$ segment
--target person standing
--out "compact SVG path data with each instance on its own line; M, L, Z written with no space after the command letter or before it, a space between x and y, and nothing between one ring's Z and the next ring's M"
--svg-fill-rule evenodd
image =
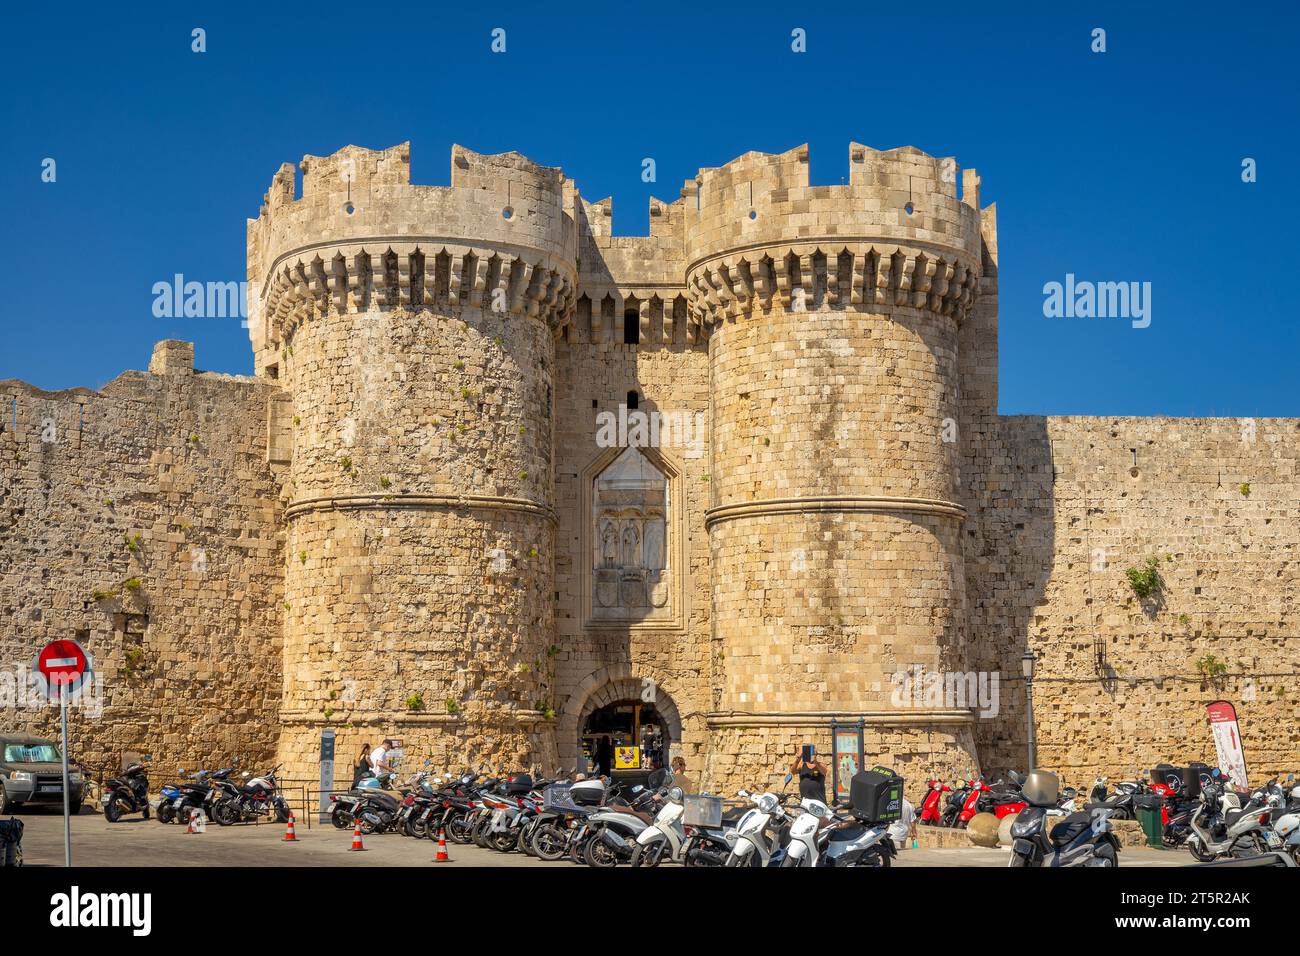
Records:
M372 751L369 758L371 772L378 778L394 771L389 759L389 755L394 745L392 739L384 739L379 747Z
M805 745L797 754L790 772L798 776L800 795L802 799L814 799L826 803L825 787L826 767L817 760L810 745Z
M354 762L353 769L352 786L356 787L360 780L371 773L370 754L370 746L368 742L362 744L360 754Z

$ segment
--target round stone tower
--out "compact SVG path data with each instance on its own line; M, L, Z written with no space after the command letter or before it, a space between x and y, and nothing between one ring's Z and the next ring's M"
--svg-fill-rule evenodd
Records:
M853 144L848 185L809 187L806 147L779 155L748 153L722 168L703 170L697 180L699 211L687 220L687 284L693 312L710 330L712 417L711 505L706 516L711 551L714 690L708 782L724 789L772 778L774 759L787 767L804 741L829 746L831 719L865 719L865 760L929 768L975 766L972 702L942 691L964 680L966 629L958 448L958 330L975 294L981 255L978 211L956 197L956 165L909 148L880 152Z
M408 144L379 152L348 147L331 156L304 158L302 196L295 200L293 166L283 165L248 232L250 324L258 375L277 380L286 391L269 424L272 451L287 460L281 759L292 777L314 778L322 728L336 730L339 761L351 759L362 743L401 737L411 758L431 757L442 766L518 767L554 763L552 650L555 525L552 455L554 329L572 308L576 271L575 189L559 170L538 166L513 153L487 157L454 148L451 187L411 186Z

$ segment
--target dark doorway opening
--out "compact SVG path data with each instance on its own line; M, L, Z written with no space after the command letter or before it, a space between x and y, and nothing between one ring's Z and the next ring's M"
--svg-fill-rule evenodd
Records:
M652 704L636 699L626 699L609 704L594 711L586 718L580 730L579 749L591 771L611 776L620 781L643 782L650 772L666 765L672 740L669 724Z

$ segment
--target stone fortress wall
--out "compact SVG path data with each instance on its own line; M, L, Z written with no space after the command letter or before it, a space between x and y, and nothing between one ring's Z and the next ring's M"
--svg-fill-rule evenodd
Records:
M194 371L193 346L180 342L160 342L147 372L125 372L99 392L81 389L49 393L15 381L0 382L0 642L1 691L14 703L15 680L47 641L74 636L87 647L103 680L102 714L72 708L69 727L72 751L92 768L116 768L123 752L152 753L161 759L211 765L240 753L253 762L268 760L278 744L283 590L282 467L271 461L267 419L278 389L256 379ZM58 737L58 708L2 710L0 732L27 732Z
M880 152L852 143L847 184L811 186L805 149L746 155L688 181L673 202L651 201L649 236L612 236L610 200L587 202L563 173L511 153L488 157L455 147L449 187L411 185L408 145L304 158L299 199L292 165L281 166L248 233L250 324L256 379L195 374L183 343L162 343L149 376L130 372L102 391L46 394L16 382L0 385L19 410L1 433L0 665L27 661L48 636L81 633L110 677L111 722L81 731L79 751L160 750L170 762L277 758L295 778L312 778L320 729L336 728L341 761L386 734L403 737L412 756L449 766L574 765L582 722L597 706L631 698L653 703L694 772L720 790L769 781L806 740L828 753L830 719L865 717L868 759L894 763L907 777L1024 765L1026 735L1019 658L1029 646L1040 656L1035 696L1040 761L1080 783L1087 774L1130 772L1162 760L1212 758L1203 704L1220 696L1238 700L1251 768L1290 769L1297 757L1294 696L1300 424L1262 419L1246 441L1241 420L1001 417L997 415L997 210L981 207L979 174L910 148ZM997 712L981 716L967 702L898 700L893 675L919 665L931 672L998 671ZM631 449L601 428L635 410L674 424L671 440ZM1123 572L1158 553L1165 589L1144 607ZM45 448L36 429L46 407L79 424L78 442ZM196 578L182 558L196 527L204 529L211 578ZM141 590L94 602L81 592L127 579L143 558ZM1227 672L1199 673L1212 653ZM48 713L18 723L49 730ZM138 551L116 544L142 532Z

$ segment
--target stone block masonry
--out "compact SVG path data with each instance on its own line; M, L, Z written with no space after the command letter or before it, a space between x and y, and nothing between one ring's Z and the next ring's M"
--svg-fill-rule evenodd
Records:
M94 766L116 768L123 752L152 753L162 766L216 764L237 753L253 763L270 759L278 742L281 659L283 518L279 470L267 460L267 414L278 388L259 380L194 371L192 344L162 341L155 350L149 373L126 372L98 393L83 389L49 393L14 381L0 383L0 670L14 676L48 640L75 636L90 650L103 681L103 715L96 720L75 709L69 725L75 756ZM58 710L4 709L3 729L58 736Z
M247 234L252 379L195 372L191 345L160 342L147 373L127 372L99 393L0 383L0 666L17 667L51 636L81 636L110 680L104 720L73 722L77 753L105 763L132 749L178 764L283 761L290 777L313 779L320 730L334 728L342 761L386 735L401 737L413 758L456 769L571 768L609 708L642 708L707 788L773 785L805 741L829 753L831 720L864 718L867 761L892 764L909 779L1024 766L1027 740L1020 655L1038 654L1035 700L1039 759L1075 783L1213 755L1203 705L1221 696L1237 701L1251 771L1290 771L1299 760L1294 698L1300 547L1300 421L1004 417L997 414L998 254L996 209L980 206L980 177L949 158L851 144L846 184L812 186L806 148L746 155L688 180L673 201L651 200L649 236L612 236L610 200L587 201L560 169L454 147L448 187L411 184L408 143L378 151L353 147L280 167ZM896 678L919 668L944 674L997 673L997 702L898 697ZM668 439L608 443L601 421L651 413L677 425ZM1162 586L1141 601L1124 574L1155 558ZM5 727L52 731L50 713L17 712Z

